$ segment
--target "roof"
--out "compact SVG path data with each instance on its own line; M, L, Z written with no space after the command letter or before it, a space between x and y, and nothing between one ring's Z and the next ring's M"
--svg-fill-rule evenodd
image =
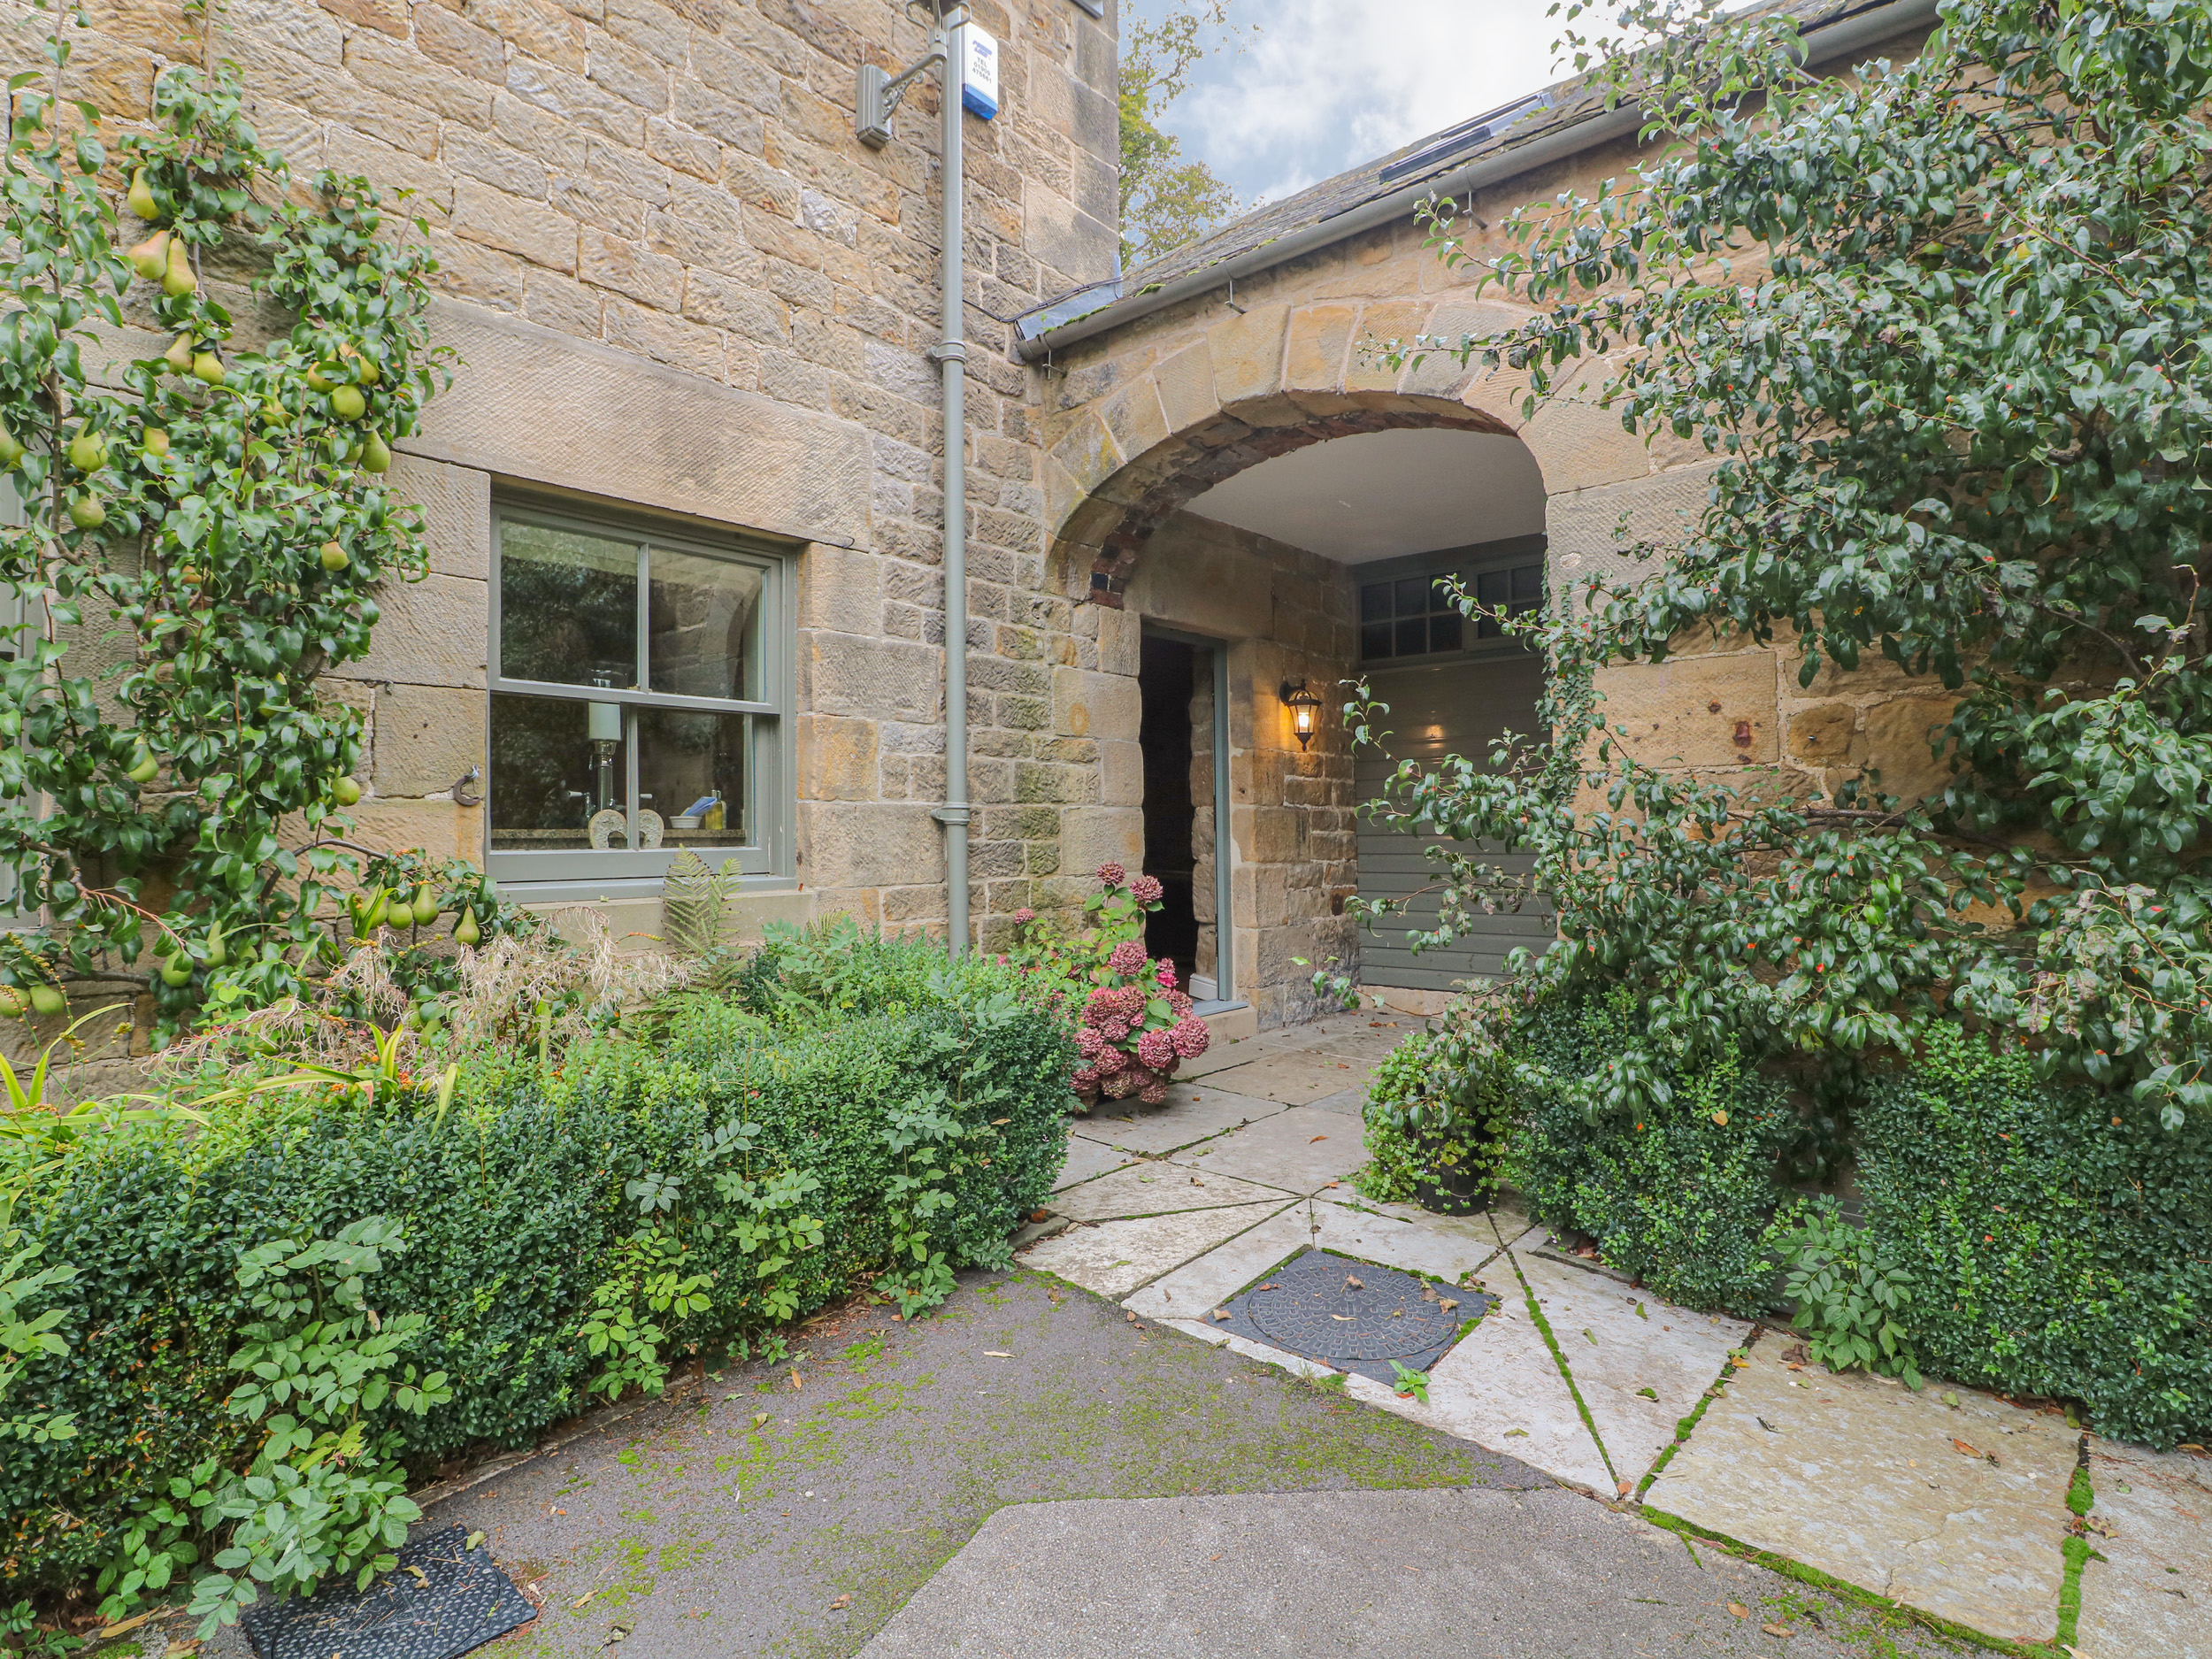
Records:
M1312 230L1376 203L1410 193L1409 206L1473 163L1508 158L1516 151L1541 148L1534 165L1558 158L1560 137L1577 127L1590 126L1589 145L1617 134L1618 124L1594 119L1606 114L1604 89L1588 74L1566 81L1433 134L1276 202L1265 204L1110 280L1074 290L1023 314L1018 320L1025 342L1115 303L1178 285L1302 232ZM1900 5L1896 0L1780 0L1767 10L1795 16L1807 35L1863 15L1884 12L1932 12L1932 5ZM1347 224L1343 234L1354 234L1363 224ZM1900 15L1897 27L1909 27L1913 19Z

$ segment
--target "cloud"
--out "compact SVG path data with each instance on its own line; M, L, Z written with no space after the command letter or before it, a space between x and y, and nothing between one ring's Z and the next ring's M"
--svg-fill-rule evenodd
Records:
M1186 152L1204 158L1247 199L1276 200L1424 135L1551 84L1559 19L1548 16L1549 0L1232 0L1232 18L1259 27L1242 51L1223 50L1203 62L1187 93L1171 106L1164 125L1181 137ZM1143 0L1133 9L1156 16L1160 0Z

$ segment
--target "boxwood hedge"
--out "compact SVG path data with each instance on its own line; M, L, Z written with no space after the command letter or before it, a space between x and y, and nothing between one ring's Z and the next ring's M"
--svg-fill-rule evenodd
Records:
M580 1409L602 1365L579 1334L626 1240L648 1226L684 1242L686 1272L711 1274L706 1308L672 1325L663 1360L759 1341L779 1318L803 1315L887 1269L923 1302L960 1266L1004 1261L1009 1234L1046 1196L1064 1156L1071 1049L1063 1019L1010 971L978 960L948 968L933 948L853 937L802 985L787 984L772 951L733 999L687 998L638 1038L580 1043L548 1076L520 1062L476 1076L442 1117L427 1099L369 1104L330 1093L231 1109L201 1130L157 1123L122 1127L81 1149L18 1204L17 1223L77 1277L42 1304L64 1308L67 1353L34 1358L21 1395L76 1417L75 1439L0 1449L0 1578L36 1592L88 1581L112 1553L119 1527L155 1492L202 1458L250 1456L261 1431L223 1412L249 1301L235 1278L241 1253L279 1238L326 1237L365 1216L396 1218L407 1240L369 1286L379 1314L423 1313L428 1327L408 1357L449 1377L452 1398L423 1416L386 1412L418 1474L471 1448L525 1446ZM745 1233L729 1177L763 1181L792 1172L815 1183L803 1200L822 1240L772 1269Z

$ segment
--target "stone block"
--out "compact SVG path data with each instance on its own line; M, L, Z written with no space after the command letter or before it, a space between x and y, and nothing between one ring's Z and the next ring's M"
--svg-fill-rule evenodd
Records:
M1168 438L1171 429L1162 409L1156 383L1148 376L1138 378L1109 397L1099 406L1100 416L1123 457L1140 457Z
M431 571L436 573L480 580L489 578L491 508L490 478L486 472L402 453L396 457L389 478L399 494L422 509Z
M1142 806L1144 796L1143 751L1136 741L1105 741L1099 744L1100 798L1102 804L1111 806Z
M680 261L649 251L640 244L599 229L585 228L580 238L579 275L583 280L625 294L646 305L665 311L676 311L681 307L685 292L685 270Z
M1858 711L1853 703L1826 703L1794 710L1788 715L1788 752L1793 759L1817 765L1839 765L1863 758L1864 746L1856 729Z
M872 720L810 714L802 716L797 722L799 795L803 800L872 800L879 796L879 726Z
M1550 495L1545 511L1552 588L1579 604L1585 583L1594 576L1611 581L1632 581L1655 567L1632 556L1639 544L1651 543L1662 556L1682 544L1708 500L1712 467L1685 467L1624 483Z
M1597 683L1606 697L1601 710L1609 726L1626 727L1631 751L1647 763L1663 766L1722 766L1773 762L1778 758L1775 657L1767 650L1750 650L1719 656L1669 660L1662 664L1618 666L1601 671Z
M798 810L803 861L800 875L810 886L836 889L913 886L918 882L941 882L943 867L942 834L924 804L896 803L802 802Z
M386 800L370 796L346 811L355 826L349 839L361 845L381 850L420 849L434 857L462 857L481 865L484 856L484 810L480 807L463 807L449 802L405 799ZM288 820L280 834L288 845L301 846L310 839L296 820Z
M381 611L367 656L348 668L352 677L422 686L468 687L480 689L484 686L488 633L488 588L485 581L434 573L418 584L388 584L379 596Z
M578 233L574 222L551 210L545 203L517 196L465 176L453 181L454 232L462 238L496 248L557 271L574 273L578 256ZM457 388L467 383L469 376L457 381Z
M1138 681L1133 677L1089 672L1079 668L1059 667L1051 671L1055 731L1064 734L1134 741L1141 723L1141 702Z
M1359 312L1356 306L1322 305L1302 308L1290 318L1283 381L1285 390L1335 391L1343 386L1346 357Z
M882 608L882 562L874 553L820 543L810 546L798 564L800 626L853 634L875 633Z
M482 795L481 778L485 761L486 695L480 691L445 687L395 683L379 694L374 709L373 786L377 796L423 796L450 792L472 767L479 771L479 783L470 793Z
M1140 809L1124 807L1081 806L1063 812L1060 822L1061 861L1063 870L1087 874L1107 862L1118 862L1132 871L1141 867L1144 844L1143 814ZM1085 883L1083 892L1092 889Z
M936 721L941 703L941 655L936 649L920 644L814 630L802 637L803 704L817 712L917 721Z
M1955 697L1903 697L1875 705L1866 710L1863 754L1854 757L1880 770L1882 791L1914 800L1946 788L1953 775L1947 753L1939 759L1931 749L1932 729L1947 723L1955 710Z
M1207 340L1213 370L1215 401L1219 407L1271 397L1282 388L1284 349L1290 312L1286 305L1251 306L1244 315L1225 319L1208 329Z
M1345 382L1348 391L1388 391L1396 388L1406 370L1386 360L1394 341L1401 351L1409 349L1416 335L1421 332L1429 309L1425 301L1409 299L1367 306L1361 313L1347 369Z

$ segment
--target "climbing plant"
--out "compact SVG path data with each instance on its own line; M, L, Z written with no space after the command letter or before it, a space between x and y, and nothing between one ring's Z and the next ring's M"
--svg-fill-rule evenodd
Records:
M168 68L156 83L151 123L106 145L97 108L71 100L67 31L46 42L49 66L10 81L9 148L0 201L0 464L19 511L0 534L0 580L26 603L0 676L0 856L43 927L0 938L0 1010L58 1012L65 978L139 979L153 991L165 1030L187 1023L209 999L272 1001L338 956L342 930L326 917L334 884L353 872L345 810L357 801L363 723L354 708L318 695L321 675L366 653L386 584L419 580L427 569L419 517L387 483L392 449L447 376L425 333L428 255L422 221L395 221L365 180L322 172L303 185L244 120L235 66ZM264 339L210 285L218 267L236 276L282 324ZM158 329L166 348L135 361L110 362L123 326Z
M1647 565L1562 596L1549 618L1508 623L1552 655L1547 738L1507 742L1485 767L1402 768L1394 802L1409 818L1536 854L1534 874L1512 879L1475 856L1447 860L1447 938L1476 910L1544 895L1559 908L1558 943L1520 971L1538 990L1631 990L1642 1013L1585 1086L1590 1119L1664 1102L1670 1077L1724 1056L1809 1053L1830 1099L1848 1098L1865 1067L1916 1049L1933 1025L1966 1021L2024 1042L2045 1077L2078 1076L2156 1108L2170 1130L2212 1109L2212 655L2204 587L2211 526L2212 6L2204 0L1948 0L1917 58L1827 80L1811 75L1786 10L1726 14L1718 0L1630 0L1618 34L1567 39L1609 100L1640 100L1649 159L1627 178L1510 214L1494 256L1464 240L1448 204L1435 214L1440 257L1534 308L1523 324L1486 338L1409 342L1525 376L1528 408L1586 388L1633 434L1700 442L1719 458L1706 504L1678 543L1638 547ZM1603 672L1721 636L1786 651L1802 684L1873 661L1952 705L1927 735L1948 782L1924 799L1898 799L1871 768L1816 799L1761 799L1647 763L1605 719Z

